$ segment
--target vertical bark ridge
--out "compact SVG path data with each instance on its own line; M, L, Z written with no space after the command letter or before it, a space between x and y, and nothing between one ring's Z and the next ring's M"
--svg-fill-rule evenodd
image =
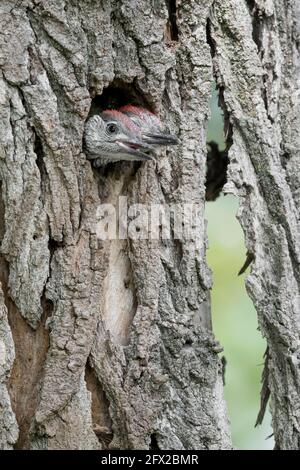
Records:
M246 279L246 286L257 310L260 328L268 343L268 379L271 392L273 425L277 449L299 449L299 370L298 365L300 303L299 298L299 180L299 139L298 134L299 118L299 50L297 43L299 36L298 14L295 6L281 2L246 2L238 0L230 0L226 2L215 2L211 15L212 35L215 45L214 68L220 84L224 87L224 98L233 128L233 144L229 153L230 162L228 176L231 183L226 186L240 198L240 206L238 216L245 234L246 247L255 257L250 276Z

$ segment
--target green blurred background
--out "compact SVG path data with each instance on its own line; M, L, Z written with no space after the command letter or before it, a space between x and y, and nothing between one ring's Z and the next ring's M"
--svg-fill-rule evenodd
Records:
M240 449L272 449L274 445L273 438L267 438L272 434L270 414L268 410L261 426L254 428L255 421L259 410L262 366L266 344L258 330L256 313L252 303L245 290L244 279L249 272L249 267L245 274L241 276L236 275L246 259L246 252L242 230L235 216L238 208L238 200L232 195L221 195L217 200L206 204L206 219L208 223L208 229L209 248L207 254L207 261L213 272L212 307L213 326L215 335L222 345L227 362L226 373L225 397L227 402L234 446ZM207 142L213 140L219 144L219 150L224 149L223 122L222 114L218 105L217 92L213 89L211 101L211 118L208 125L207 134Z

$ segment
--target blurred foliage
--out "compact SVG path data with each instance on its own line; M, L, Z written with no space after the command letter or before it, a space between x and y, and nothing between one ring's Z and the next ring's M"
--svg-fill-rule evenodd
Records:
M267 439L272 433L269 411L267 412L262 426L254 427L260 403L260 383L263 364L263 355L266 348L266 344L258 330L256 312L245 290L244 278L249 272L249 267L245 274L241 276L236 275L246 259L246 252L242 230L235 216L238 206L238 200L232 195L222 195L215 201L206 204L206 217L208 224L208 229L209 248L207 254L207 261L213 272L212 306L213 326L215 335L222 345L227 362L225 380L225 393L231 425L234 446L240 449L272 449L274 445L273 438ZM223 134L223 121L221 111L218 106L216 90L212 93L211 108L211 118L207 131L207 142L212 140L218 143L220 149L225 149Z

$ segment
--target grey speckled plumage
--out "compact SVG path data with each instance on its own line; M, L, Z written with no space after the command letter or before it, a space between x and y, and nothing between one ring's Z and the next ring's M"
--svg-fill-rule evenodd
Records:
M99 115L94 115L88 119L85 126L84 139L84 146L88 159L91 159L96 167L104 165L111 162L116 162L121 160L130 161L147 161L152 160L153 156L152 151L159 146L175 145L179 142L177 138L169 133L164 133L158 117L149 111L139 107L132 107L130 114L115 110L110 110L104 111Z

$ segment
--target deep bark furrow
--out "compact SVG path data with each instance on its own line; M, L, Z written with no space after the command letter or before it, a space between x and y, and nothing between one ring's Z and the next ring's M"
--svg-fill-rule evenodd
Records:
M229 153L230 163L228 171L229 180L235 184L235 192L240 198L239 218L245 233L247 249L255 256L251 273L246 282L247 288L257 310L259 323L268 344L268 385L271 391L273 423L276 447L282 449L299 449L299 430L295 424L300 422L299 407L299 368L294 365L298 363L300 302L299 291L299 148L297 131L299 124L299 100L295 99L299 92L299 57L295 53L296 47L295 40L289 31L292 25L292 18L297 18L296 8L283 2L250 2L252 18L243 0L231 0L227 2L215 2L211 17L213 38L215 46L214 65L219 81L224 87L224 98L233 128L233 145ZM284 148L289 148L289 155L284 164ZM256 35L259 28L259 41Z

